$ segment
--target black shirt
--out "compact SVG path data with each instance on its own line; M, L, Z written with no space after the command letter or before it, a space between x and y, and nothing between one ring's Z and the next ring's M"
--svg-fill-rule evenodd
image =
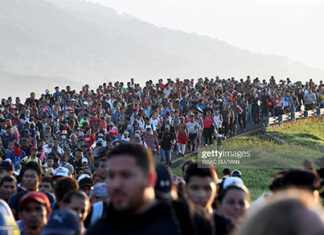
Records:
M174 134L170 132L166 133L168 132L164 132L163 137L162 135L161 148L162 148L166 150L170 150L172 146L172 140L176 139L175 138Z
M192 214L187 204L183 201L158 201L151 209L141 214L136 215L127 213L120 213L116 212L110 203L108 206L106 215L87 230L87 235L109 234L110 235L125 234L140 235L138 234L157 235L181 235L212 234L211 223L205 218L197 214Z

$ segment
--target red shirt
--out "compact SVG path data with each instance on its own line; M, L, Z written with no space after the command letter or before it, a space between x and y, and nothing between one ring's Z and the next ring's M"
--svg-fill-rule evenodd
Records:
M212 117L209 118L205 117L203 121L204 121L204 128L210 128L213 123L214 122Z
M87 143L89 147L92 146L95 140L95 138L91 135L84 135L84 137L83 135L84 139Z

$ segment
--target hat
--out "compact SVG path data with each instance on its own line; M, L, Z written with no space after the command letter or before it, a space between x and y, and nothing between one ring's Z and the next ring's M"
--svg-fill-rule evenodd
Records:
M87 163L88 163L88 159L84 157L82 159L82 163L86 162Z
M54 140L52 138L48 140L48 144L51 145L55 144L54 143Z
M106 197L108 196L107 185L106 183L96 183L94 187L90 193L89 197L91 198L94 194L97 197Z
M30 149L30 153L31 152L34 150L38 151L36 150L38 149L34 146L33 145Z
M69 176L69 171L68 169L63 167L61 167L57 168L54 172L54 175L52 176Z
M109 133L113 134L117 134L117 131L115 130L110 130Z
M135 134L134 137L135 138L139 138L140 140L141 136L139 134Z
M48 220L47 224L44 228L41 234L44 235L56 234L61 235L68 235L81 234L82 228L82 226L79 220L76 215L71 212L67 210L63 210L60 209L53 211Z
M69 174L72 175L74 173L74 169L73 165L72 165L68 163L63 166L63 167L68 169L69 170Z
M171 190L173 181L172 183L172 181L173 177L171 171L165 166L160 164L156 164L157 180L155 187L155 191L157 192L164 193L169 193Z
M130 133L126 130L125 132L124 130L124 133L125 135Z
M35 201L41 204L45 205L49 215L51 208L50 202L46 194L45 194L41 192L37 192L33 191L34 192L29 192L26 194L21 198L19 206L22 211L25 206L26 206L28 202L33 201Z
M93 186L93 182L89 175L87 174L81 174L83 175L79 176L78 180L79 186L80 188L84 186Z
M165 125L165 128L170 129L170 125Z
M12 164L10 162L6 161L2 161L0 164L0 169L4 169L8 172L13 171L14 170Z
M96 136L100 137L104 137L103 133L98 133L98 135Z
M241 178L241 172L238 170L233 170L231 174L231 176L237 177Z
M63 130L61 134L63 135L67 135L68 134L67 130Z
M240 178L231 176L225 179L224 180L223 185L223 189L227 188L228 186L233 185L243 186L244 184L243 180Z
M87 174L82 174L78 177L78 181L79 183L82 179L86 178L90 178L91 177Z

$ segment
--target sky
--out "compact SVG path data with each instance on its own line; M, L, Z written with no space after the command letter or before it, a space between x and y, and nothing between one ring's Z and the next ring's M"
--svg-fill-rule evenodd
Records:
M310 66L318 68L324 71L324 0L86 0L96 2L114 9L120 14L125 13L136 17L142 20L158 26L208 36L219 39L239 48L263 54L269 54L286 56L294 61L298 61Z

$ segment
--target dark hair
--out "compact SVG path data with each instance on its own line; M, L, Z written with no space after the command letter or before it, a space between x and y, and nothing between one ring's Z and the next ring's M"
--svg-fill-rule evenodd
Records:
M88 199L89 200L88 196L82 191L71 191L66 194L65 195L63 199L63 204L70 204L72 200L73 197L82 198L80 199L86 200Z
M235 190L239 190L243 191L246 195L247 196L247 200L250 201L250 194L248 190L244 185L242 186L234 184L233 184L231 185L230 185L224 189L223 188L219 194L218 193L217 199L219 202L223 202L222 201L225 197L228 192L235 189Z
M142 169L145 175L155 172L155 165L154 158L151 151L149 149L145 148L141 145L137 144L131 144L125 143L117 146L107 153L107 160L109 160L114 157L117 157L121 155L128 155L134 157L137 165Z
M49 155L47 158L47 160L51 159L54 160L54 159L53 155Z
M72 191L73 192L78 190L79 188L79 186L77 180L73 178L69 177L61 177L55 184L54 192L55 194L56 200L59 201L63 200L64 196L68 193Z
M196 162L192 159L191 159L189 160L188 160L183 164L182 168L182 172L183 174L186 166L191 164Z
M42 173L42 169L39 164L33 161L31 161L27 163L22 169L20 173L20 176L23 176L26 170L32 170L36 171L39 177L41 176L43 172Z
M51 184L52 188L54 188L54 182L52 178L47 176L43 177L44 178L40 181L43 182L47 182Z
M316 190L316 189L319 184L319 177L317 173L312 171L306 170L297 169L293 169L291 170L290 170L283 176L282 181L282 186L283 188L294 187L306 189L312 191Z
M223 176L230 175L231 175L231 173L230 169L226 168L224 168L223 171Z
M11 176L5 176L1 179L0 183L0 187L6 182L15 182L16 185L17 183L17 181L15 177Z
M190 164L187 169L184 178L186 183L188 184L193 176L206 177L210 177L216 185L218 177L215 168L210 165L206 165L198 166L201 165L197 162Z

